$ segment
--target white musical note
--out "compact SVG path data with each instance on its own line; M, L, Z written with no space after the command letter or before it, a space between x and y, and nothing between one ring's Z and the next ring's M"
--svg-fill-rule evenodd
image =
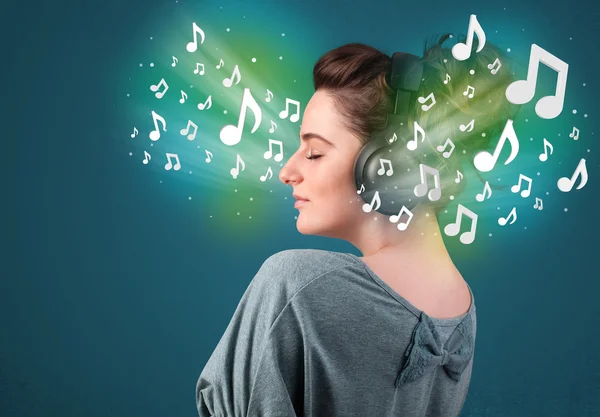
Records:
M543 210L543 202L540 198L536 197L535 201L535 205L533 207L534 209Z
M197 125L190 120L188 120L188 124L187 124L186 128L180 130L180 134L185 136L186 134L187 136L188 134L187 139L191 141L195 139L197 131ZM193 127L194 130L193 133L188 135L189 132L190 127Z
M201 38L201 40L200 44L204 43L205 35L201 28L197 26L197 25L194 21L193 24L193 42L189 42L186 46L187 51L191 53L195 52L197 49L198 45L197 38L197 34L200 34Z
M393 173L393 168L391 162L391 160L380 158L379 159L379 160L381 167L377 172L378 175L383 175L385 171L386 173L387 177L388 176L391 176ZM389 164L389 168L386 172L384 167L384 163L388 163Z
M270 134L274 133L275 129L277 126L277 125L273 120L269 121L271 122L271 127L269 131Z
M137 129L137 128L134 127L134 130L132 134L131 133L131 138L133 138L139 133Z
M295 114L291 115L289 120L292 122L297 122L299 119L299 105L300 105L299 101L294 100L287 98L286 99L286 109L280 112L279 115L280 118L283 119L287 118L289 113L289 104L293 104L296 105L296 110Z
M364 184L361 184L361 188L360 186L359 190L357 190L357 194L361 194L364 190L365 192L365 189Z
M462 244L471 244L475 238L478 215L471 211L461 204L458 204L457 210L456 221L445 226L444 231L447 236L455 236L459 233L463 215L469 217L472 221L470 230L462 233L459 238Z
M486 151L482 151L476 154L474 158L474 164L477 169L482 172L488 172L492 170L497 162L502 149L507 138L511 146L511 152L508 158L503 165L507 165L514 160L518 153L519 149L519 142L514 129L512 120L508 119L503 130L500 138L497 144L493 155Z
M418 141L418 136L420 133L421 137L421 143L423 143L425 139L425 132L423 128L416 122L418 121L414 121L413 130L414 134L414 138L413 139L408 141L407 144L407 148L411 151L413 151L417 149Z
M391 215L389 218L390 222L394 223L398 222L403 213L408 215L408 220L405 222L399 222L397 226L398 230L402 231L406 230L410 222L413 217L413 213L407 208L403 205L398 215Z
M198 107L199 110L205 110L210 109L210 108L212 105L212 99L210 94L205 101L204 103L198 103L197 107Z
M240 172L240 168L239 170L240 164L242 167L242 171L245 170L245 164L239 154L237 154L236 159L236 167L231 169L230 172L230 173L234 179L236 179Z
M550 154L554 153L553 152L553 147L551 143L546 140L548 139L544 138L543 141L544 149L544 153L540 154L539 156L539 160L543 162L547 161L548 159L548 149L550 150Z
M169 87L164 78L163 77L157 85L151 85L150 88L151 91L155 92L155 94L156 98L161 99L167 91ZM163 91L158 91L161 86L163 85L164 89Z
M476 200L479 202L483 202L485 199L487 193L487 198L490 198L492 194L492 191L490 185L488 181L486 181L484 187L483 192L480 194L479 192L476 196Z
M275 155L273 159L277 162L280 162L283 158L283 146L282 142L277 140L269 139L268 146L269 144L269 149L268 151L264 153L264 159L269 159L273 156L272 145L275 144L275 145L279 145L280 149L277 155Z
M194 74L204 75L205 71L204 64L202 63L198 63L197 62L196 67L194 71ZM203 68L200 70L199 66Z
M440 152L444 151L442 156L445 158L449 158L455 148L455 146L449 137L443 145L438 145L436 149ZM449 144L451 148L450 151L445 151L445 149Z
M174 56L172 56L173 60L172 67L175 67L178 62L178 59Z
M444 84L448 84L448 83L451 79L450 75L446 73L446 78L445 76Z
M364 212L368 213L372 211L373 209L373 205L377 204L377 206L375 209L376 212L378 210L381 204L381 202L378 191L376 191L372 200L370 204L367 203L363 204L362 208Z
M237 127L233 125L225 125L220 132L220 140L225 144L229 146L233 146L241 141L243 126L246 118L247 108L251 109L255 117L255 121L251 131L252 134L257 130L262 120L262 114L261 109L252 95L249 88L245 88L243 94L239 118Z
M502 65L499 59L500 58L496 58L494 62L492 64L488 64L487 68L491 70L491 74L496 75L498 71ZM493 67L497 64L498 64L498 67L496 68Z
M502 217L501 216L498 220L499 225L504 226L508 223L509 219L513 218L512 219L509 224L513 224L517 219L516 207L513 207L509 214L506 218Z
M455 183L460 183L461 179L465 177L463 175L458 169L457 172L457 178L455 179Z
M181 89L181 94L182 96L180 100L178 101L182 104L185 103L185 102L188 97L186 93L182 90Z
M475 120L473 119L466 125L460 124L459 129L464 132L465 130L469 132L471 132L473 129Z
M463 94L465 97L468 93L468 98L472 98L474 94L475 88L469 85L467 86L467 90L463 92ZM471 93L468 92L471 91Z
M519 192L521 190L522 180L524 180L528 182L528 188L520 193L523 198L528 198L531 192L532 180L532 179L522 174L519 174L519 177L518 184L512 186L511 189L512 192L515 193Z
M534 96L536 88L539 63L541 62L558 72L557 82L555 94L546 96L539 99L535 107L536 114L540 117L546 119L551 119L556 117L562 112L565 94L568 70L568 64L556 57L537 45L532 43L527 76L527 80L519 80L512 83L506 89L505 94L508 101L513 104L524 104L529 102Z
M267 180L265 179L272 178L273 174L273 173L270 166L269 166L267 171L265 175L263 177L261 174L260 179L263 182ZM270 173L270 177L269 175Z
M205 152L207 156L206 160L204 160L208 163L212 162L211 161L211 157L212 159L213 155L210 151L206 150L205 151Z
M219 64L215 67L218 69L220 69L223 65L224 67L224 63L222 59L220 59Z
M575 127L573 127L573 131L569 134L569 137L573 138L574 140L578 140L579 136L579 129Z
M432 92L426 97L418 97L418 102L422 104L422 110L424 111L428 111L432 106L436 104L434 93ZM432 100L431 104L427 105L423 104L424 103L429 100L430 99Z
M420 164L420 173L421 183L414 187L414 194L418 197L423 197L427 192L428 188L428 184L426 178L426 173L433 175L435 187L429 191L428 195L429 201L436 201L440 199L441 195L440 174L438 170L423 164Z
M388 139L388 143L390 143L390 144L396 141L397 140L397 136L396 133L393 133L393 134L392 138Z
M164 118L153 111L151 111L152 116L154 125L155 126L155 130L151 131L149 135L149 138L153 141L157 141L160 137L160 133L158 125L158 121L162 122L163 131L166 132L166 122Z
M273 93L269 90L267 88L266 92L267 92L266 102L270 102L272 97L273 97Z
M486 35L481 26L477 20L476 15L472 14L471 13L470 17L467 36L466 43L460 43L460 42L453 46L452 51L452 56L459 61L463 61L467 59L471 56L471 52L473 40L474 33L476 33L478 37L478 45L476 53L480 52L483 48L485 44L486 40Z
M231 87L233 84L233 79L237 77L237 81L235 83L236 86L241 80L241 76L238 65L235 65L231 78L227 78L223 79L222 84L226 87Z
M166 153L167 158L168 162L165 166L165 170L171 170L172 168L176 171L178 171L181 167L181 165L177 154L171 153ZM174 157L176 161L174 168L171 159L173 157Z
M581 174L581 180L579 184L576 188L578 190L584 187L588 180L588 175L586 167L586 160L583 158L581 158L571 179L567 177L563 177L558 180L557 185L560 191L565 192L570 192L572 188L577 177Z
M151 156L147 151L144 151L144 157L145 155L143 162L142 160L143 164L148 164L149 160L150 162Z

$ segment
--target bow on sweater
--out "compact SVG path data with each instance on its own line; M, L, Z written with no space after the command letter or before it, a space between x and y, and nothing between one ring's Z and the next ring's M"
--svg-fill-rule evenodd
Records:
M411 342L404 355L408 357L396 381L396 387L400 384L415 381L438 366L443 366L449 377L456 381L460 380L461 375L466 368L473 355L474 347L473 329L471 316L467 315L458 325L449 338L445 345L441 347L440 337L433 322L425 313L421 311L420 320L414 330Z

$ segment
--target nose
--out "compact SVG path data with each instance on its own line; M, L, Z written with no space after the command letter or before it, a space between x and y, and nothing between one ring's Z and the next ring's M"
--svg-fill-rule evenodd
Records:
M301 181L302 177L299 170L297 166L296 159L298 152L297 152L292 155L288 161L281 169L279 173L279 177L280 181L286 185L290 185L297 182Z

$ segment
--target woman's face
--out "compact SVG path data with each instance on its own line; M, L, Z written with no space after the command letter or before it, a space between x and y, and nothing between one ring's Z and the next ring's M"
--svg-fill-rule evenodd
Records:
M297 226L299 233L341 238L358 219L362 210L362 205L357 198L357 191L353 179L354 161L361 147L359 139L344 127L341 116L335 112L333 101L325 90L318 90L312 97L305 109L302 121L300 135L300 146L280 171L279 178L284 184L292 186L294 194L299 198L308 199L298 208L299 212ZM306 159L311 157L316 159Z

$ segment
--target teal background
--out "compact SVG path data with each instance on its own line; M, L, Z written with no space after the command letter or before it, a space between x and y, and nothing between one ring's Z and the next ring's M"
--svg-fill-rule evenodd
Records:
M598 222L593 220L598 200L597 94L599 6L581 1L550 5L546 2L484 2L290 1L169 2L132 0L125 2L40 2L9 6L3 14L3 128L6 195L0 307L0 416L195 416L195 381L225 329L245 289L266 257L288 248L314 248L359 254L348 242L297 233L291 189L278 182L276 165L272 181L261 183L269 118L264 115L259 133L249 135L250 121L239 146L225 149L217 137L221 126L236 122L244 83L264 106L264 85L276 94L270 111L276 116L286 96L301 100L302 110L312 94L312 65L328 49L357 40L390 54L397 50L420 54L425 37L444 32L466 33L469 14L476 14L491 43L507 49L524 65L519 75L525 77L531 43L536 43L570 64L563 114L552 120L540 120L533 111L536 99L553 91L554 72L542 65L540 87L533 101L524 105L514 125L523 148L514 163L488 177L509 187L523 170L533 175L535 191L527 201L509 191L496 193L486 205L464 204L481 214L475 243L467 247L445 236L454 260L475 293L478 316L477 350L471 387L461 416L595 416L600 414L600 381L598 315ZM211 33L211 45L247 67L241 83L213 102L211 117L193 109L217 84L220 74L203 84L192 77L193 65L184 45L191 40L192 21ZM583 189L561 194L556 187L556 178L571 175L581 156L587 159L589 181ZM167 133L150 148L151 109L170 115ZM295 149L299 125L276 119L286 148L283 164ZM165 171L158 152L171 144L177 148L183 165L181 171ZM148 86L168 76L174 83L159 104ZM195 141L189 141L178 133L192 115L200 128ZM516 205L520 216L515 224L501 228L495 220ZM234 181L229 174L237 153L245 154L246 170ZM543 136L554 144L554 153L544 165L538 161ZM196 100L187 107L178 103L182 87ZM543 193L544 211L532 210L535 192ZM568 137L574 124L582 131L578 142ZM154 154L150 164L141 164L144 149ZM206 146L215 156L212 164L204 164ZM211 51L210 65L218 64L218 51ZM172 54L181 60L171 68ZM135 125L141 135L130 138Z

